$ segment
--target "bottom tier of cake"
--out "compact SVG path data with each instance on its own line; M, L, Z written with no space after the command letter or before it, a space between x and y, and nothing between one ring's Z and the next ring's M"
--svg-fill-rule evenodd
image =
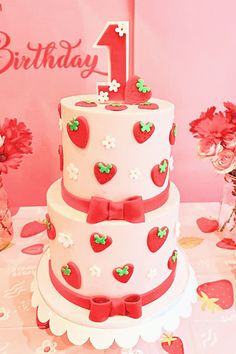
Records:
M96 349L105 349L110 347L114 341L122 348L131 348L136 345L140 337L146 342L153 342L157 340L163 332L171 332L176 330L179 324L180 317L184 318L189 317L191 313L192 303L196 301L196 288L197 284L192 270L187 264L181 253L180 254L178 266L174 283L164 296L148 305L143 307L143 314L141 318L137 319L121 316L110 317L107 321L100 323L93 322L89 320L89 311L75 305L68 301L62 296L57 291L52 284L49 276L48 267L50 256L50 252L48 249L43 256L40 262L37 273L32 285L32 306L37 308L37 315L39 321L49 327L53 334L60 336L67 332L68 339L75 345L82 345L89 339Z

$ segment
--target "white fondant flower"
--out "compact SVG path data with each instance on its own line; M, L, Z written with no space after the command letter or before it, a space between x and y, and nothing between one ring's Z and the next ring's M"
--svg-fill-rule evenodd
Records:
M100 277L101 275L101 270L98 266L94 265L89 268L90 274L92 277Z
M180 235L181 223L178 221L175 226L175 235L177 239L181 236Z
M79 171L77 167L72 163L70 163L67 167L68 175L69 173L69 178L75 181L78 179L78 171Z
M169 160L169 169L172 171L174 168L174 159L172 155Z
M103 102L109 101L109 99L108 92L100 91L99 96L98 94L98 99L100 103L105 103Z
M116 26L115 32L117 32L118 33L120 37L124 37L122 36L128 33L128 24L124 22L119 22L117 28Z
M121 86L120 83L117 82L117 80L113 79L109 85L109 91L119 92L118 91L119 87Z
M10 310L3 307L0 307L0 321L6 320L8 319L10 314Z
M64 246L66 248L67 248L73 245L74 243L70 236L64 233L60 232L58 235L58 242Z
M2 147L4 143L5 139L5 136L1 136L0 134L0 147Z
M116 147L115 140L115 138L111 136L106 136L102 142L102 143L106 150L107 149L111 149Z
M56 353L57 351L56 349L57 343L53 341L49 340L44 340L41 345L41 346L36 349L36 353L40 354L51 353Z
M152 268L148 271L147 276L147 278L151 280L153 280L157 275L157 269L156 268Z
M63 119L59 118L59 123L58 121L59 126L59 130L62 131L62 120Z
M129 178L133 180L137 180L141 174L140 170L137 168L133 168L135 169L131 169L129 172Z

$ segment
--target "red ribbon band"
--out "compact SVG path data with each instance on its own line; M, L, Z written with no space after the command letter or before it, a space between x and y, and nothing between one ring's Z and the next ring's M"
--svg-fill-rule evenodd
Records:
M102 322L113 316L119 315L134 318L140 318L142 314L142 307L156 300L165 294L174 282L176 271L177 261L176 261L170 274L162 283L153 289L141 295L137 294L132 294L119 298L113 298L105 296L87 296L79 294L68 288L57 278L52 268L51 262L49 259L49 273L51 281L57 291L66 299L70 302L85 309L90 310L89 319L95 322Z
M125 220L132 223L139 223L145 221L145 213L146 213L159 208L167 201L169 194L169 189L170 185L169 182L165 190L156 196L145 200L143 200L141 196L134 196L119 202L116 202L99 197L92 197L91 199L81 198L70 193L66 189L62 180L61 186L62 190L62 196L65 202L73 208L83 212L87 213L87 222L91 224L101 222L107 220Z

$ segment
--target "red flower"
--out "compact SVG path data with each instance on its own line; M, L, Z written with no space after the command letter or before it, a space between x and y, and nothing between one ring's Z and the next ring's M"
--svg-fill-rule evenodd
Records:
M206 112L201 114L200 118L197 119L190 123L190 130L193 134L195 138L209 139L214 140L215 144L218 144L223 138L227 134L235 132L235 125L230 122L229 117L225 115L221 112L215 114L215 107L211 107Z
M226 109L225 113L230 122L232 122L235 126L235 131L236 129L236 105L230 102L224 102L224 105Z
M17 169L22 161L23 155L32 153L32 146L31 148L32 140L32 134L23 122L19 122L15 119L10 119L6 118L2 126L0 126L0 173L7 173L9 168Z

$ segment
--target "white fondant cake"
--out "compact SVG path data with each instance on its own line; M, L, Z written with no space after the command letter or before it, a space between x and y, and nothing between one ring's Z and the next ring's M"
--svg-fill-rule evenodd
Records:
M132 343L141 335L143 326L147 329L160 318L160 326L166 322L166 318L176 309L175 317L182 314L177 308L185 300L188 307L193 300L193 292L184 290L194 283L192 274L190 279L189 267L184 257L178 250L177 242L178 226L179 192L175 185L169 181L169 171L171 167L171 147L175 140L174 107L171 103L156 99L142 105L102 104L93 96L75 96L62 99L59 107L62 144L59 149L61 169L64 177L57 181L49 188L47 196L48 212L47 219L50 253L44 256L38 270L37 279L39 292L35 295L34 304L47 322L50 318L49 311L56 314L59 323L70 333L70 322L85 327L89 338L89 328L98 348L104 347L95 329L119 331L123 328L131 328L136 337L129 337ZM112 332L113 338L119 343L121 332ZM59 324L55 333L60 333Z

